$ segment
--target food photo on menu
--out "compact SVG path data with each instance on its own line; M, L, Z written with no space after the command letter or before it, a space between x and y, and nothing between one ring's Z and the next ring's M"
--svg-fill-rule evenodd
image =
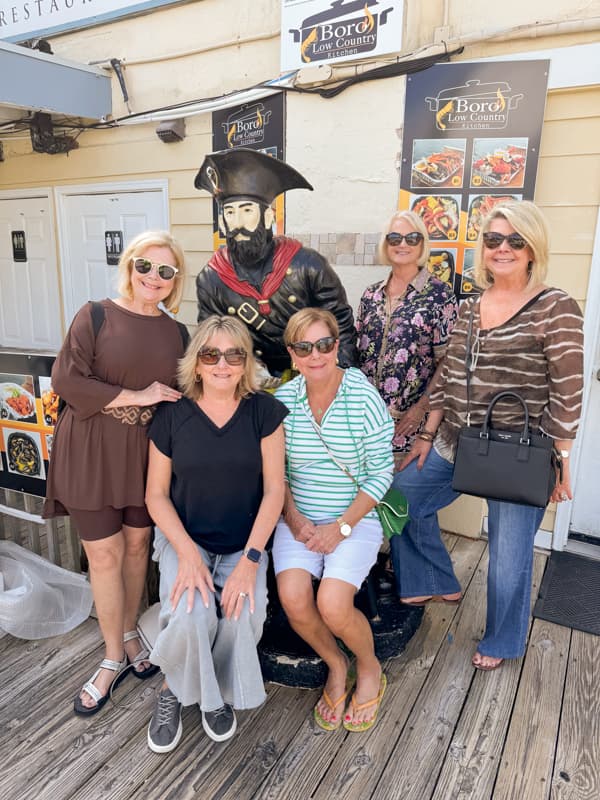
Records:
M520 189L524 184L528 142L527 138L487 139L474 139L470 187L500 188L509 186Z
M41 453L41 438L38 432L26 432L22 430L3 427L2 432L4 443L4 450L8 467L8 471L17 475L41 479L45 479L44 462Z
M507 194L485 195L479 194L477 195L470 195L466 239L470 242L475 242L478 238L484 218L485 218L499 202L521 200L522 194Z
M55 427L58 417L59 395L53 390L50 377L42 376L38 376L44 419L44 424L51 427Z
M411 210L418 214L424 222L431 240L456 240L458 236L459 222L460 217L459 212L461 200L460 195L423 195L419 196L413 195L411 201Z
M451 187L458 188L462 187L463 182L466 139L447 139L442 142L438 139L415 139L413 145L411 183L411 188L440 188Z
M28 423L37 423L34 389L33 376L0 373L0 419Z
M435 277L447 284L450 288L454 289L454 283L456 259L456 249L434 250L431 251L428 263L428 269Z
M479 291L474 278L474 262L475 248L466 248L463 257L463 265L461 279L460 297L468 296Z

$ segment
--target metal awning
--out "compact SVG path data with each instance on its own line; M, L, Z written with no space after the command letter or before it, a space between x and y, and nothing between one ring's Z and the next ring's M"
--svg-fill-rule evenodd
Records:
M99 120L111 114L111 77L105 70L76 63L20 46L0 41L0 122L22 117L24 111L43 111L50 114L57 114Z

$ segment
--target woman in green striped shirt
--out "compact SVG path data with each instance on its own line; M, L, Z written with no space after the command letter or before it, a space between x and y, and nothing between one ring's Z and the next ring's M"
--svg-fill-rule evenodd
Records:
M316 722L324 730L336 730L342 724L351 731L367 730L374 725L387 680L375 655L371 629L365 616L354 607L354 596L376 560L383 534L375 509L390 485L393 472L392 440L393 422L377 391L357 368L342 370L337 364L339 333L336 317L324 309L306 308L290 317L283 339L300 375L280 388L275 395L291 410L284 422L288 481L283 518L276 528L273 555L280 599L292 627L318 654L329 667L328 681L313 714ZM345 712L346 698L351 688L348 660L337 644L336 636L356 655L356 687ZM321 579L315 602L313 578Z

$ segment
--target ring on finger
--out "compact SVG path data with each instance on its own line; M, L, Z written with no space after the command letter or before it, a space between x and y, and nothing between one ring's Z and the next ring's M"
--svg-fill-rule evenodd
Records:
M247 593L243 592L240 592L239 595L240 598L245 598L247 597Z

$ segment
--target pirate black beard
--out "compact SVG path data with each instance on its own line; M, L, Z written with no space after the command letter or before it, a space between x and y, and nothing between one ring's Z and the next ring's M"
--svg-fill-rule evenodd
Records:
M260 221L255 231L249 231L243 228L238 228L227 232L226 240L229 253L233 264L248 268L253 266L264 259L268 252L273 238L273 234L270 228L267 229L262 221ZM238 241L234 238L240 233L249 237L249 240L244 240Z

